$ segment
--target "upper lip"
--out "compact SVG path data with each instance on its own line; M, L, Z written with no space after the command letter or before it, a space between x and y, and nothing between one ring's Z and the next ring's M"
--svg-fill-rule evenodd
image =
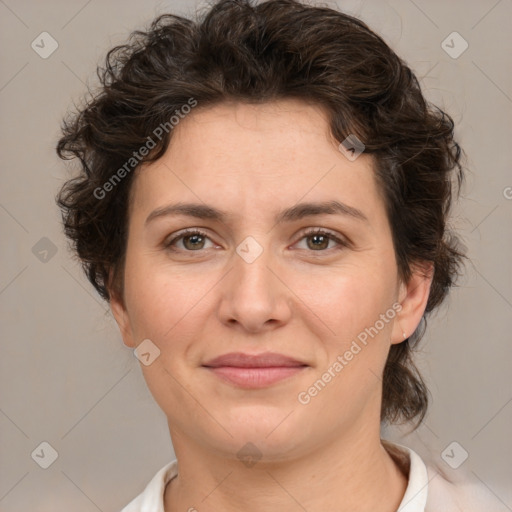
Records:
M238 352L232 352L217 357L206 362L202 366L211 367L220 367L225 366L249 368L285 367L290 367L307 366L306 364L288 356L282 354L271 352L266 352L254 355Z

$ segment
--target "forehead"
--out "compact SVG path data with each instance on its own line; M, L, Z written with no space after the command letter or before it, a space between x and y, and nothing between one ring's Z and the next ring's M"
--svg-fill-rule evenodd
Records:
M336 143L331 137L326 113L318 106L291 99L287 99L268 103L258 104L236 103L224 103L196 111L182 121L174 134L175 150L172 154L183 163L188 162L206 169L233 171L239 175L246 174L276 176L280 173L299 171L301 166L297 165L297 158L306 158L309 163L322 163L313 153L318 152L325 155L325 149L335 150ZM189 151L193 146L196 151ZM236 169L238 163L241 167Z
M256 209L269 208L277 204L289 206L300 201L324 201L336 199L364 210L371 216L373 210L381 210L374 178L372 157L362 154L354 161L349 161L338 149L339 143L331 136L327 114L321 107L296 100L282 100L265 104L224 103L205 108L197 107L174 128L170 145L161 159L137 170L132 192L134 208L141 208L145 211L179 200L216 203L219 209L229 208L243 216Z

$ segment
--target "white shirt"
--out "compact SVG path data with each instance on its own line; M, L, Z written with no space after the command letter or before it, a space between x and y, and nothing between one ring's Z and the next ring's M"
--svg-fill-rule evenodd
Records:
M481 490L472 488L464 489L463 493L434 468L426 465L416 452L405 446L385 441L384 445L392 457L408 476L408 487L396 512L499 512L507 510L497 501L489 500L489 496L483 496ZM164 512L164 494L167 483L178 475L178 461L174 460L159 470L146 487L143 492L122 509L121 512Z

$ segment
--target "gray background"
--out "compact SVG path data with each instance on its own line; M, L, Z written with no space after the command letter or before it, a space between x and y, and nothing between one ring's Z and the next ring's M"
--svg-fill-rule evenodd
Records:
M192 1L128 1L0 0L1 67L0 86L0 137L2 144L0 200L1 245L0 302L2 325L0 370L0 510L4 512L27 511L60 511L89 512L118 510L139 493L157 470L173 458L165 417L153 402L131 350L124 346L110 313L82 274L78 262L71 257L61 230L54 196L70 171L54 154L61 119L74 100L79 102L87 84L95 84L95 67L109 47L123 42L132 29L144 27L158 12L190 13L201 3ZM457 124L457 134L468 155L468 182L461 202L454 213L452 225L461 231L472 261L458 287L430 324L419 359L434 399L424 426L404 439L398 428L383 433L387 438L399 439L429 458L454 479L464 473L480 484L497 505L512 511L512 446L510 427L512 418L511 351L512 274L511 270L512 238L511 112L512 106L511 0L453 1L398 0L323 2L361 17L403 57L418 75L427 98L449 111ZM470 455L459 469L451 469L439 456L452 441L457 441ZM51 56L44 60L30 46L43 30L51 34L60 46ZM469 48L455 60L446 53L440 43L455 30L469 43ZM48 469L42 469L30 455L45 440L58 452L58 457Z

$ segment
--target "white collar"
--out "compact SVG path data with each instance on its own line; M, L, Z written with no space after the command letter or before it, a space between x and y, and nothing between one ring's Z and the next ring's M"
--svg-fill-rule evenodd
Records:
M405 461L409 460L409 472L408 485L405 493L397 512L425 512L429 483L427 470L423 461L419 455L408 447L386 441L387 446L393 447L400 453ZM167 483L175 477L178 473L178 461L174 460L159 470L147 485L143 492L122 509L121 512L164 512L164 494Z
M409 471L408 484L406 491L396 512L424 512L426 508L429 482L427 470L426 466L420 456L413 450L405 446L393 443L394 447L406 453L409 459Z

